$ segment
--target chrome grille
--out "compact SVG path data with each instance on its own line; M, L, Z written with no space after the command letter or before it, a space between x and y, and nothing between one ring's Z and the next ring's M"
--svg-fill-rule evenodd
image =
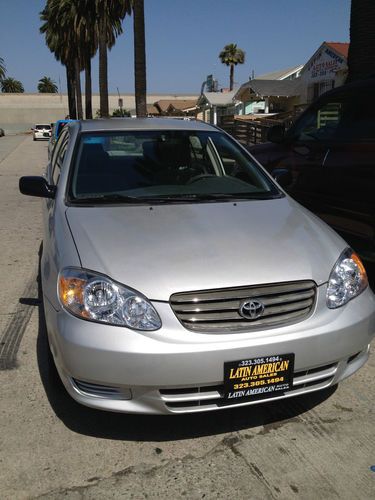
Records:
M301 281L288 283L209 290L202 291L177 293L170 296L170 304L179 321L189 330L204 332L238 331L279 325L301 321L310 314L315 301L316 286L313 281ZM245 299L257 300L263 303L265 312L258 318L253 320L242 317L239 312L241 305Z

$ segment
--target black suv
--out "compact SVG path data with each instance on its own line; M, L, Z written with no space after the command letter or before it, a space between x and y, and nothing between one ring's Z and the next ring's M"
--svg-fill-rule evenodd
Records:
M344 85L326 93L306 109L291 128L285 134L283 127L278 125L271 128L268 134L268 143L253 146L248 149L258 160L284 187L293 197L324 220L338 232L369 262L375 262L375 79L368 80Z

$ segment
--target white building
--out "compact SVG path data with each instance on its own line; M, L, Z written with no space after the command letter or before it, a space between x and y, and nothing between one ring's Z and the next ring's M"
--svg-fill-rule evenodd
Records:
M309 103L313 101L322 94L327 91L344 83L347 72L347 60L349 47L349 43L331 42L323 42L322 44L307 62L304 66L301 72L302 93L300 97L301 103Z
M242 104L234 100L235 91L230 92L203 92L199 98L197 104L199 111L197 118L212 124L215 125L219 122L221 116L238 114L238 105L242 106Z

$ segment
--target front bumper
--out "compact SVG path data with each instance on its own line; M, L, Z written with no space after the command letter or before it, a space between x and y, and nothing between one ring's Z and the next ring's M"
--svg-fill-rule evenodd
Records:
M168 303L154 303L163 323L163 328L155 332L136 332L128 329L85 321L74 317L65 311L55 311L49 302L45 300L46 321L51 348L59 374L69 394L81 404L106 410L133 413L162 413L166 414L204 411L269 401L268 399L226 405L222 397L223 373L224 362L295 352L294 382L292 391L273 399L281 399L325 388L336 384L359 369L368 359L370 343L375 334L375 297L369 288L344 307L334 310L328 309L325 304L326 285L322 285L318 290L315 310L309 318L296 324L254 332L225 334L204 334L188 331L179 323Z

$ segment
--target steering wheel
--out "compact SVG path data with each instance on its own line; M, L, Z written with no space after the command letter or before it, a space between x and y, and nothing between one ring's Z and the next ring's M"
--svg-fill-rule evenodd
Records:
M188 180L187 184L191 184L196 182L202 179L213 177L217 177L216 176L215 174L201 174L194 176Z

